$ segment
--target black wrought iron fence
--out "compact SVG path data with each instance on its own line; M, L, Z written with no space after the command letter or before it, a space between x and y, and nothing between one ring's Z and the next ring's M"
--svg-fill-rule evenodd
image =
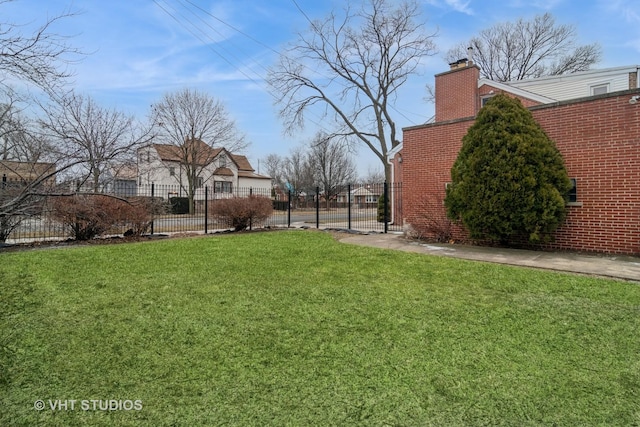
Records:
M266 219L249 221L249 228L274 227L291 227L330 228L384 232L402 230L402 183L347 185L332 189L322 189L318 186L312 191L294 193L270 188L236 188L231 191L216 191L216 187L206 186L196 189L193 194L189 194L179 185L146 185L115 188L102 194L116 200L125 200L135 205L143 202L152 207L148 217L132 218L114 221L102 235L121 235L132 232L134 225L145 225L144 234L187 233L210 233L233 228L234 224L216 215L212 208L217 201L233 198L261 197L269 200L273 209ZM4 227L12 227L6 234L6 243L22 243L52 240L64 240L72 237L74 233L73 224L61 218L59 197L42 198L38 211L26 215L0 219L0 237ZM79 196L92 197L84 193L75 193Z

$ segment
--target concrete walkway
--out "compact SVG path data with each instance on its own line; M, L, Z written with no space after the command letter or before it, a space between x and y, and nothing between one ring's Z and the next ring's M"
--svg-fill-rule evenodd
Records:
M343 243L375 247L472 260L523 266L569 272L640 282L640 258L635 257L610 255L596 256L584 255L562 252L548 252L473 246L444 244L425 244L407 239L401 234L356 234L340 239Z

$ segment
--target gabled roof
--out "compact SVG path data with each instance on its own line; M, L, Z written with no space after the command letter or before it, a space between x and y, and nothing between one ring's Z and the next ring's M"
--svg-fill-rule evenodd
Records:
M254 171L254 170L246 157L247 156L234 154L229 153L229 157L235 162L237 166L239 171Z
M260 175L252 171L243 170L239 170L238 172L238 176L241 177L248 178L263 179L267 179L271 180L271 177L263 175Z
M519 97L526 98L538 102L545 104L554 102L557 100L542 96L537 94L526 90L515 87L510 84L502 83L487 79L483 78L478 80L478 88L479 88L485 85L495 88L502 91L510 93Z
M185 143L183 146L179 146L170 144L152 144L162 161L170 161L181 162L185 160L185 154L191 156L195 156L197 165L205 165L211 163L216 156L224 149L222 148L213 148L207 144L200 140L193 140ZM187 161L191 161L190 157Z
M636 88L640 85L640 66L635 65L602 69L595 69L567 74L548 76L501 83L482 78L478 82L478 88L485 84L515 95L545 104L588 96L593 96L589 89L593 86L602 85L608 85L607 93Z
M226 154L228 159L236 165L239 177L266 179L271 179L270 177L257 174L251 165L246 156L228 152L225 148L213 148L201 140L196 140L188 142L194 147L186 147L191 150L190 156L195 154L198 166L205 166L211 164L216 158L222 154ZM170 144L152 144L151 146L155 149L162 161L179 162L184 161L184 154L183 147ZM234 176L233 172L227 167L222 167L214 170L214 175L227 176Z
M228 168L224 167L219 167L221 168L217 168L213 173L213 175L224 176L234 176L233 172Z
M605 76L625 74L632 72L636 72L640 69L640 65L629 65L627 66L623 66L599 69L593 69L566 74L544 76L540 77L514 81L507 83L512 86L523 87L532 85L536 85L552 81L560 81L565 82L569 81L582 80L596 76Z

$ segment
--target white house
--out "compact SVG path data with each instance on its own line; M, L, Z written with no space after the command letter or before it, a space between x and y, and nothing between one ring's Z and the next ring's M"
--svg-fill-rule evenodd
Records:
M478 86L488 85L544 104L573 99L598 95L603 95L608 93L631 89L640 87L640 66L634 65L602 69L596 69L564 75L544 76L544 77L500 83L485 79L479 79Z
M207 187L211 198L235 195L244 196L253 193L267 196L271 196L271 177L257 174L245 156L231 153L223 148L213 148L202 141L197 140L181 146L166 144L151 144L139 149L137 158L138 166L138 187L147 187L154 183L157 196L172 195L184 195L188 186L185 164L187 161L194 164L197 175L197 183L196 200L204 199L204 188ZM195 162L190 162L190 158L196 158ZM138 193L149 193L143 190Z

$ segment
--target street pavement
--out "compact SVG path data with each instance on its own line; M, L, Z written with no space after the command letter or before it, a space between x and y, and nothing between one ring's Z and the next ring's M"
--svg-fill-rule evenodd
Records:
M371 233L367 234L354 234L340 239L343 243L420 253L430 255L450 257L472 260L538 268L561 271L640 282L640 258L628 256L608 255L586 255L567 252L551 252L461 245L457 244L423 243L408 239L401 233Z

